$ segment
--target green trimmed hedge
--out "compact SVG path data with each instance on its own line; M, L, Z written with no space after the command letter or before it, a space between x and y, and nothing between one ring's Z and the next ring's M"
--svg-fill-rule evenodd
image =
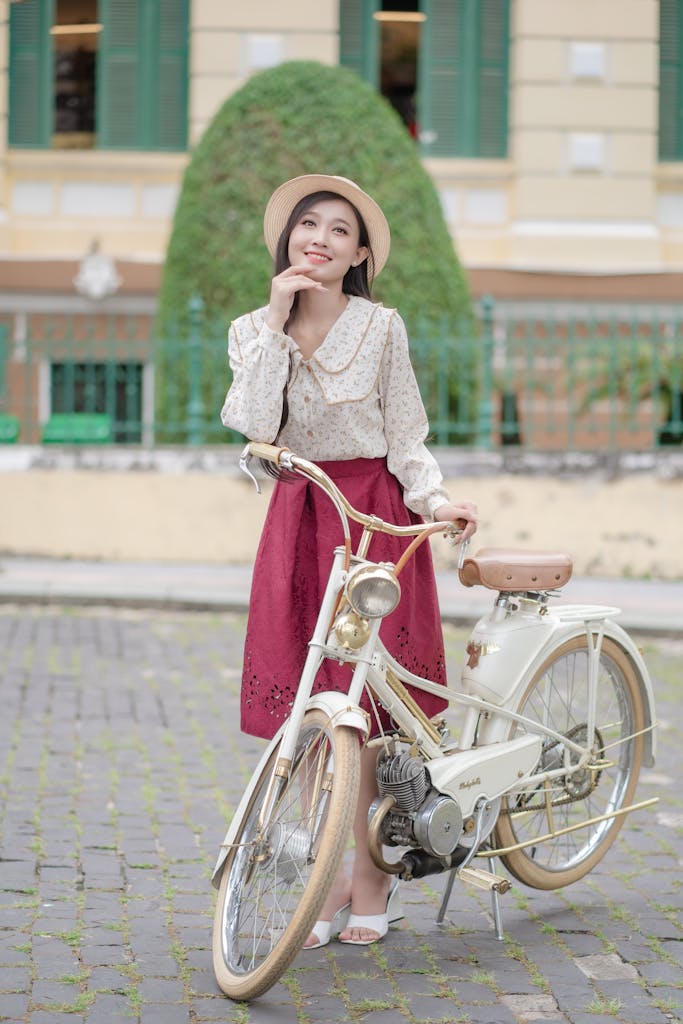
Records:
M473 320L469 294L442 213L436 191L418 156L415 144L387 101L349 69L310 62L290 62L255 75L220 108L200 141L185 174L165 263L160 297L159 322L161 338L185 331L189 299L195 294L201 295L207 320L227 335L227 324L236 316L267 303L273 264L263 243L262 220L267 199L280 183L299 174L319 172L345 175L360 184L382 206L393 232L390 260L373 288L373 297L399 309L417 346L420 336L451 333ZM209 387L217 376L228 386L225 347L216 350L214 366L204 368L203 377ZM157 389L163 419L166 393L162 362ZM174 403L178 402L179 367L176 359L168 369L174 376Z

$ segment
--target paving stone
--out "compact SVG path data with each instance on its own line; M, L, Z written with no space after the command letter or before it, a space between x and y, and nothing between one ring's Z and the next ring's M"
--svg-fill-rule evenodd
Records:
M556 1021L564 1016L558 1006L556 1001L552 995L504 995L500 997L502 1003L509 1008L517 1019L527 1022L547 1020Z
M12 993L10 994L0 993L0 1020L12 1021L14 1024L21 1019L23 1020L27 1011L29 1003L29 998L28 994L18 994Z
M348 1024L348 1015L344 1006L338 1009L333 1009L328 1003L314 1004L308 1003L305 1008L306 1017L305 1019L313 1024ZM285 1024L284 1017L283 1024Z
M40 1010L31 1011L30 1020L31 1024L74 1024L74 1015L70 1013L53 1010L44 1011Z
M149 1003L144 1003L141 1009L141 1014L140 1018L143 1024L190 1024L198 1019L186 1004L170 1004L156 1005ZM225 1016L223 1020L231 1020L234 1018Z
M131 1005L127 997L122 995L106 993L97 993L94 1002L87 1012L87 1018L88 1024L109 1024L113 1021L124 1021L131 1014Z
M498 1019L494 1014L498 1011L499 1005L497 1002L494 1004L463 1004L460 1013L460 1018L467 1024L491 1024ZM503 1007L501 1012L508 1013L507 1009ZM513 1020L513 1018L506 1018L506 1022L508 1019Z
M108 967L98 967L91 968L88 979L88 987L90 990L123 991L127 990L131 985L131 978L126 974Z
M189 979L189 989L197 996L212 996L218 993L219 989L212 970L206 969L204 970L192 970ZM311 992L311 984L307 979L306 984L306 992ZM329 988L329 971L327 977Z
M176 959L169 954L157 953L148 953L142 952L135 956L135 964L143 975L147 977L177 977L179 968ZM204 955L203 960L198 966L202 968L206 967L206 958ZM191 957L190 953L186 959L190 965Z
M170 1003L182 1001L185 997L185 991L184 986L180 980L169 978L165 979L153 978L149 978L142 981L139 986L139 992L142 999L146 1002L154 1003L158 1004L168 1002Z
M109 945L107 946L82 946L80 954L82 963L86 966L92 967L99 966L106 966L115 967L118 965L129 963L129 959L127 951L120 946Z
M28 966L22 967L4 967L0 968L0 992L27 992L30 986L31 974Z
M229 1020L234 1006L225 996L218 996L213 999L194 999L191 1004L193 1013L198 1021L222 1021ZM249 1013L249 1024L253 1024L252 1006L258 1006L258 1010L262 1011L264 1007L251 1003ZM281 1006L276 1009L281 1015L280 1019L282 1020L283 1011ZM277 1017L273 1016L268 1019L276 1021Z
M455 1019L462 1013L459 1003L446 997L440 997L432 995L419 994L408 1000L409 1011L418 1019L426 1019L451 1023Z
M602 980L613 979L622 979L636 982L638 978L638 972L633 966L625 962L615 954L607 954L603 955L593 955L576 958L575 965L589 978Z
M0 907L0 920L2 928L18 932L30 926L33 920L34 908L6 907ZM2 866L0 863L0 874L2 870Z
M491 988L483 984L462 979L449 978L445 981L460 1002L474 1002L489 1001L495 999L495 994Z

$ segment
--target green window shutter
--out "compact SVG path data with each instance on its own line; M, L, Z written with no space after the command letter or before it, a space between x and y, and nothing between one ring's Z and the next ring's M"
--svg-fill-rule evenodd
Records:
M660 72L659 93L659 156L662 161L683 160L683 0L660 0L660 49L659 68Z
M111 149L182 150L186 147L187 125L187 78L188 0L100 0L104 27L100 42L97 96L98 148Z
M421 148L424 156L503 157L507 151L508 55L509 47L509 0L422 0L421 9L428 19L423 23L420 55L418 104Z
M156 129L156 148L164 150L184 150L187 143L187 133L188 25L188 0L161 0L161 21L159 32L158 70L156 96L156 115L154 122Z
M419 61L418 120L421 149L425 156L451 156L459 153L459 140L465 133L464 122L467 118L466 91L464 87L463 61L466 55L465 12L466 0L422 0L421 9L427 20L423 23Z
M96 104L97 108L96 124L98 149L136 149L142 146L140 119L141 115L139 72L140 64L139 41L138 0L100 0L100 8L103 27L99 41Z
M22 4L10 4L9 32L10 36L9 71L9 112L8 141L10 146L38 148L50 146L54 120L53 91L54 69L53 53L49 31L53 18L53 0L26 0Z
M372 15L381 8L381 0L340 0L339 14L340 34L340 64L351 68L362 78L377 88L379 84L379 27Z
M485 158L501 158L507 155L508 104L509 0L480 0L478 88L479 110L477 133L476 155Z

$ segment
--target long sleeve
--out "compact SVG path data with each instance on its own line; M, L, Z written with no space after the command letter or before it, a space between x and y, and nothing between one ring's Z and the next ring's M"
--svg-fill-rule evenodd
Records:
M251 440L271 443L275 441L282 417L283 396L290 370L290 353L292 342L288 336L272 331L265 322L266 310L259 310L231 323L228 337L228 355L233 378L221 412L221 419L224 425L242 433Z
M396 312L391 320L387 342L380 370L379 388L384 420L384 430L387 446L387 466L404 487L404 501L409 508L426 518L431 518L438 507L450 500L443 486L442 474L435 459L424 443L428 433L428 422L410 359L407 335L402 319Z

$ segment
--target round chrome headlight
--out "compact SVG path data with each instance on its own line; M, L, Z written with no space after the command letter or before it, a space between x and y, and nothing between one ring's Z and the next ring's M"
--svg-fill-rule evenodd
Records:
M375 565L369 564L361 566L352 572L346 584L346 596L349 603L357 614L366 618L379 618L390 614L398 605L401 593L400 585L392 569L384 565Z

